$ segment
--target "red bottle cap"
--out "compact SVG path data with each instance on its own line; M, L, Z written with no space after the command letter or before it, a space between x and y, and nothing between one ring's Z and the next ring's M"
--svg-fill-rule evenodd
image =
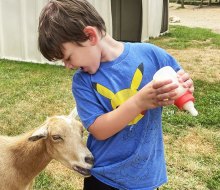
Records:
M185 103L189 101L193 101L193 103L195 99L190 91L186 91L183 95L176 99L174 103L179 109L182 109Z

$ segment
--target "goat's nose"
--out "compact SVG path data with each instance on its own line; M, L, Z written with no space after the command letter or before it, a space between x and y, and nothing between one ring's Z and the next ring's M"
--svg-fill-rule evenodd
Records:
M86 156L85 158L85 162L90 164L93 165L94 163L94 158L91 156Z

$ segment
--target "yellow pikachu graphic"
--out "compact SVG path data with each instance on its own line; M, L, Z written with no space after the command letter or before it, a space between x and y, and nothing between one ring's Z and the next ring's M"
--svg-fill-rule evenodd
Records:
M135 72L131 83L130 88L124 89L121 90L116 93L114 93L103 85L97 83L93 83L93 88L99 93L103 96L109 99L110 99L113 110L116 109L122 104L129 98L134 95L138 92L138 87L140 86L143 76L143 63L141 63L138 67ZM137 123L144 115L144 113L140 113L135 119L131 121L128 125L133 125Z

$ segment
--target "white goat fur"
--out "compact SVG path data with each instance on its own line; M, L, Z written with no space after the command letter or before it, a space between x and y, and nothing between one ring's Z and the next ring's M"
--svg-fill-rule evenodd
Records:
M86 158L93 158L91 154L82 141L82 126L80 122L72 118L65 116L55 116L47 119L45 123L38 129L19 136L12 137L4 136L0 136L0 190L26 190L32 188L32 182L35 176L37 176L49 163L53 159L57 160L70 169L77 170L77 166L86 170L87 172L92 166L92 162L85 162ZM86 173L84 173L85 177Z

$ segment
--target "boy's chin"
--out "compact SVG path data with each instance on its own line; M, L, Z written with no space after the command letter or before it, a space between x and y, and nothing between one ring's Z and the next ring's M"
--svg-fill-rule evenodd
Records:
M98 71L96 70L90 70L88 71L84 71L92 75L93 74L94 74Z
M91 75L96 73L97 72L92 72L90 71L86 73L92 74Z

